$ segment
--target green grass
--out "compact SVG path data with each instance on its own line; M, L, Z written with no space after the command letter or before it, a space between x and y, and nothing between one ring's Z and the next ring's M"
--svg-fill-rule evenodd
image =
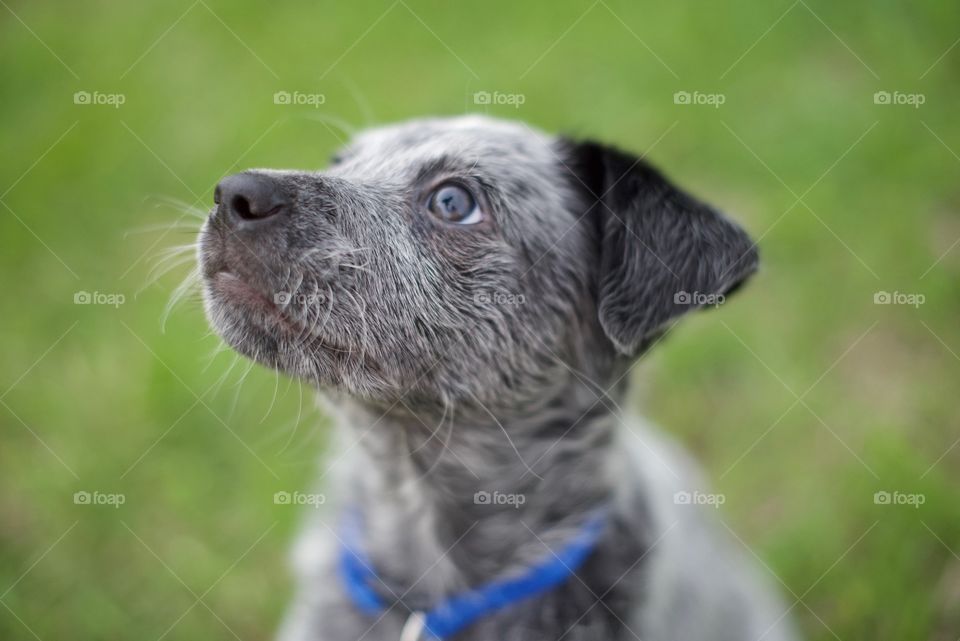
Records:
M954 3L703 3L555 2L538 8L522 3L232 3L13 2L0 10L2 152L0 159L0 265L4 277L0 374L0 638L268 639L291 592L284 556L302 512L272 502L274 492L308 487L325 441L325 421L299 387L262 370L239 362L219 388L210 388L234 361L208 333L199 305L181 307L162 332L157 319L185 266L135 295L148 279L150 257L160 248L190 240L189 231L126 233L179 217L159 196L207 206L220 176L247 166L321 167L346 134L322 118L338 117L358 127L421 115L482 110L552 129L599 137L649 155L681 183L732 213L762 240L763 272L729 306L691 318L637 369L632 404L675 432L700 458L727 499L722 519L803 602L792 608L809 639L956 639L960 634L960 457L957 389L960 382L960 267L958 73L960 8ZM524 94L523 106L483 108L470 103L477 90ZM325 94L321 109L274 105L279 90ZM127 300L119 307L73 305L77 290L122 293ZM873 305L877 290L921 293L927 299L921 307ZM674 105L679 90L724 93L721 108ZM82 490L124 494L120 507L75 505L72 496ZM877 90L924 94L921 108L873 104ZM121 108L73 104L80 90L124 94ZM921 507L874 505L878 490L924 494Z

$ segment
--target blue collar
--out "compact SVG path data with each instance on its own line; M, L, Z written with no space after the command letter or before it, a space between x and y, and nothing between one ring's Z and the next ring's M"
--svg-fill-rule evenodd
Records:
M405 638L419 639L421 632L441 641L447 639L484 616L526 599L541 595L560 585L573 575L594 550L607 522L607 510L602 508L591 512L576 534L559 550L552 550L542 559L521 573L500 578L478 588L448 597L426 612L413 612L404 629ZM347 513L340 536L341 542L339 570L345 590L358 609L371 616L379 616L391 607L373 587L379 580L369 558L357 544L362 538L362 526L356 510Z

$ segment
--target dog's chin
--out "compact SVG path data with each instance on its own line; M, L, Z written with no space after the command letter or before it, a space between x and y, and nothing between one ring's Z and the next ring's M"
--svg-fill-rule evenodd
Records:
M286 344L292 340L295 326L286 319L269 299L236 276L227 272L220 272L206 279L204 285L204 301L208 319L212 327L230 347L242 355L274 369L293 374L291 368L294 364Z
M268 367L323 387L332 388L352 394L368 395L377 387L369 376L369 361L347 346L336 344L326 337L313 332L304 324L287 314L266 295L233 273L222 271L205 278L204 295L205 309L211 326L230 347L242 355Z

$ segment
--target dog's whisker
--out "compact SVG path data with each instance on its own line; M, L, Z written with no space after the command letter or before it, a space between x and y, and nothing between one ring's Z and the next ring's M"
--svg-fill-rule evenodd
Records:
M303 403L303 396L302 391L303 389L302 384L297 386L298 392L298 409L297 416L293 424L293 428L285 444L278 453L278 456L286 452L292 443L298 431L302 415Z
M200 246L199 240L194 242L176 245L160 249L153 257L154 260L167 258L171 256L175 256L187 253L194 254L196 253Z
M160 208L166 207L174 210L181 214L181 220L184 215L189 215L202 221L206 220L209 214L209 210L201 209L185 201L169 196L157 195L149 198L155 202L155 207Z
M329 249L320 247L316 247L304 251L299 257L297 262L301 264L311 264L311 260L315 255L320 255L319 261L323 263L328 263L333 261L338 258L351 255L369 253L371 248L367 247L347 248Z
M357 104L364 119L364 124L365 128L370 127L376 124L376 120L374 116L373 111L368 101L364 96L357 85L344 75L340 81L347 89L351 96Z
M199 231L200 225L193 223L189 223L174 221L167 223L159 223L132 228L124 232L123 238L126 239L134 235L139 235L161 231L167 232L176 231L195 233Z
M351 125L345 120L336 116L319 113L312 113L302 116L308 120L314 120L328 124L338 128L352 138L356 136L357 132L356 128Z
M438 426L416 449L410 452L411 456L415 455L418 451L427 445L444 426L449 409L450 415L449 427L447 431L447 438L441 438L439 447L433 461L420 475L418 480L424 478L429 477L436 467L440 464L444 457L445 453L450 452L449 447L449 440L452 436L453 426L453 419L452 406L444 399L443 404L443 409Z
M318 320L320 316L320 303L322 300L320 296L320 291L321 284L318 279L313 279L313 285L310 299L312 303L310 308L315 314ZM306 336L312 337L318 335L319 328L316 327L316 322L306 325Z
M144 289L170 271L185 263L192 262L196 262L195 252L183 251L178 252L169 252L165 256L157 258L151 263L147 274L145 278L145 283L140 289Z
M180 256L171 258L164 263L156 266L149 272L144 284L137 289L134 295L135 298L142 294L145 290L158 281L166 274L178 268L195 261L194 256Z
M241 362L239 355L234 354L232 361L228 368L220 376L212 388L213 392L212 396L215 397L219 395L222 386L238 363Z
M140 289L144 289L164 275L170 268L174 268L187 262L196 261L196 250L184 248L171 248L157 254L151 259L149 269L145 279L145 283Z
M428 446L442 428L447 414L447 406L444 404L443 412L435 428L427 428L427 433L425 437L417 447L409 451L409 455L413 456L425 447ZM423 425L421 426L425 427L427 426Z
M333 310L334 300L334 295L332 286L328 283L327 286L327 296L326 294L327 306L326 315L321 319L321 310L316 307L316 318L306 331L306 336L315 337L321 336L322 332L330 318ZM311 352L316 359L321 357L320 349L315 349ZM326 348L335 351L342 351L330 348Z
M257 352L254 358L249 363L246 369L242 374L240 378L234 385L235 391L227 417L227 421L231 421L236 410L242 389L243 384L246 380L248 376L255 366L259 352Z
M546 345L536 334L532 334L534 340L538 342L549 354L553 360L573 374L576 379L582 384L593 389L598 401L603 402L605 407L609 410L608 400L620 414L623 414L623 410L616 401L603 386L597 383L587 374L569 364Z
M216 358L220 354L228 352L228 346L222 342L218 342L211 350L207 358L207 361L201 372L206 373L212 365ZM205 338L214 335L214 332L209 332L203 337Z
M160 317L161 332L165 332L166 323L176 306L187 298L190 292L199 293L201 279L199 267L194 267L174 290L164 308Z
M291 287L291 292L299 292L303 284L305 276L303 271L299 270L297 272L297 277L296 284ZM291 272L292 274L292 267Z
M330 259L342 256L363 253L370 253L373 249L369 247L356 247L352 248L344 248L333 250L325 254L325 259L329 260Z
M262 425L273 411L275 403L277 399L280 378L280 374L279 370L274 369L275 379L275 383L271 400L267 410L259 422Z
M310 328L311 323L310 319L314 306L313 302L314 300L313 295L307 293L307 288L303 288L303 280L301 277L296 287L291 291L295 292L292 296L288 307L293 304L297 305L300 312L296 316L299 320L298 324L299 326L296 336L292 341L294 345L303 343L307 337L311 335Z
M363 271L369 273L374 273L365 265L356 265L348 263L339 263L339 266L359 271Z
M195 262L195 256L188 252L180 252L178 253L171 253L155 261L150 267L145 279L145 283L140 289L141 291L146 288L171 270L183 264L190 262Z
M361 356L365 356L365 347L368 343L368 326L366 313L367 307L366 302L361 298L359 302L352 292L346 290L342 290L350 299L354 310L360 320L361 332L361 341L351 342L348 348L349 353L352 357L355 343L357 343L356 349L358 349Z

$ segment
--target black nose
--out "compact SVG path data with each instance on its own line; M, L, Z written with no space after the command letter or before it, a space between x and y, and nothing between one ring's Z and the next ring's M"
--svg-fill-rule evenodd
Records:
M280 181L273 177L263 174L245 172L229 176L221 180L215 189L214 200L233 222L254 223L274 217L288 209L291 203Z

